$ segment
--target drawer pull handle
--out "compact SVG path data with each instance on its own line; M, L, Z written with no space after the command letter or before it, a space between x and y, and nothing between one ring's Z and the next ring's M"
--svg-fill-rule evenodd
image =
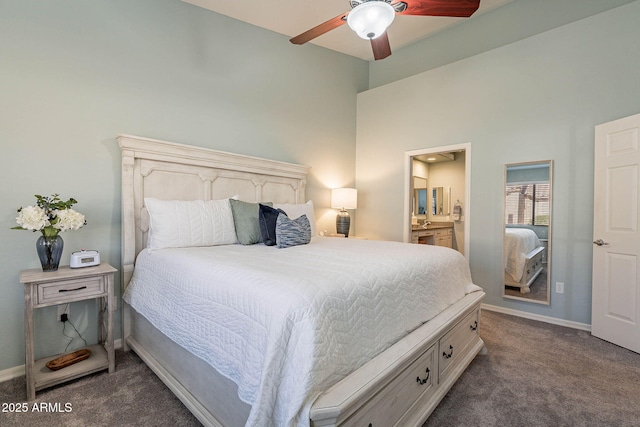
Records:
M478 322L476 321L475 320L473 325L470 325L470 329L473 331L476 331L478 327Z
M85 289L88 287L86 286L82 286L74 289L60 289L59 292L71 292L80 290Z
M449 348L450 350L450 351L447 355L446 351L444 352L443 353L443 357L446 359L448 359L452 357L453 353L453 347L451 344Z
M423 379L421 379L418 375L417 379L417 383L418 383L421 385L425 384L428 380L430 376L430 372L429 368L426 368L426 370L427 376Z

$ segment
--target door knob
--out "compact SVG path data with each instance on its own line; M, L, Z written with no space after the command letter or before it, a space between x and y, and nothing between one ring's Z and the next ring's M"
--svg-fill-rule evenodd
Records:
M596 239L598 240L593 241L593 243L599 246L607 246L610 244L605 242L601 239Z

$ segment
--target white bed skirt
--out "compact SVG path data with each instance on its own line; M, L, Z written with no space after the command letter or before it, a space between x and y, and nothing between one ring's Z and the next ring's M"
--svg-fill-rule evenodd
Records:
M230 380L221 375L207 363L180 346L167 337L141 315L127 305L131 318L132 335L127 338L127 343L204 425L234 427L244 426L249 414L250 406L238 399L237 385Z

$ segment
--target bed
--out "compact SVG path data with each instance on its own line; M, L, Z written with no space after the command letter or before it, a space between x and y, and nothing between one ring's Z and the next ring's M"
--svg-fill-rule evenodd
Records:
M506 228L504 238L504 281L506 286L515 287L520 288L520 292L525 294L530 292L530 287L543 270L543 262L545 249L534 231L526 228Z
M122 151L123 333L125 350L133 349L204 425L223 426L299 425L304 426L359 425L421 425L484 345L477 332L483 291L472 283L466 259L455 251L440 247L315 236L306 244L280 249L263 245L232 244L222 232L215 235L228 243L213 246L157 247L157 215L152 200L191 205L202 202L220 205L229 198L250 203L269 201L293 217L303 211L313 224L313 206L304 202L308 167L121 134L117 139ZM153 238L149 243L150 209L153 213ZM441 287L425 287L426 283L442 283Z

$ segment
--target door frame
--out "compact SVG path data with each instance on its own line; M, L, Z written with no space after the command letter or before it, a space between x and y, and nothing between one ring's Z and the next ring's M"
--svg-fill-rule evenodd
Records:
M465 151L465 192L463 209L464 225L464 256L469 262L470 248L470 215L471 211L470 206L471 182L471 143L457 144L405 151L404 156L405 168L404 187L403 242L411 242L411 224L412 204L411 191L412 169L412 158L419 155L441 153L439 152L461 151Z

